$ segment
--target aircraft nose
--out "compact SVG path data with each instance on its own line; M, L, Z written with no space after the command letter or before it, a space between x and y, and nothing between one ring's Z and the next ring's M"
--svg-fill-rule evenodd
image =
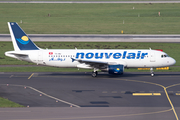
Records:
M176 62L176 60L172 58L171 60L171 64L174 65Z

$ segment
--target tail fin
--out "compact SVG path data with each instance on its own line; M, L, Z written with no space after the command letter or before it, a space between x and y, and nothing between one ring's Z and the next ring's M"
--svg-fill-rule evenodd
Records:
M30 39L26 34L20 27L16 22L8 22L9 32L10 30L11 38L13 43L14 49L15 51L24 50L39 50L39 49Z

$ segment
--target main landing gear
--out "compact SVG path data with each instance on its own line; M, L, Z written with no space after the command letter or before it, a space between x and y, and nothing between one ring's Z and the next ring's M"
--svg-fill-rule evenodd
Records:
M154 73L153 68L150 68L151 77L155 76L154 75Z
M97 77L98 72L97 71L99 70L94 68L94 71L92 73L92 77Z
M98 72L97 71L93 72L95 71L92 72L92 77L97 77Z

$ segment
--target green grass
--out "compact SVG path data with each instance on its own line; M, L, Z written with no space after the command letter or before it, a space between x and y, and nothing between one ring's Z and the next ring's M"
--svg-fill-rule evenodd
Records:
M1 15L0 24L0 34L4 33L9 34L7 23L9 21L13 21L18 22L22 28L29 34L33 34L34 33L38 34L42 33L47 34L120 34L122 29L125 34L180 34L180 13L179 15L180 8L180 4L119 4L5 4L1 3L0 6ZM161 16L159 18L158 14L159 10L161 12ZM19 22L22 20L23 22L21 25ZM50 14L50 17L47 15Z
M25 107L23 106L18 104L8 100L9 99L5 99L1 97L0 98L0 107Z
M79 49L150 49L148 48L157 49L161 49L176 60L176 62L175 66L180 66L180 53L179 48L180 44L178 43L113 43L105 42L101 43L99 42L95 43L91 42L67 42L36 42L37 46L38 46L45 49L45 48L54 49L73 49L76 47ZM76 72L77 70L77 68L64 68L44 67L40 66L38 67L0 67L0 72L44 72L63 72L72 71ZM0 65L34 65L33 63L29 63L24 61L20 61L12 58L6 57L4 54L4 52L13 50L13 47L11 42L0 42ZM172 67L170 71L180 71L180 68L178 67ZM138 71L135 69L128 69L124 71ZM80 72L89 71L87 70L86 70L80 69Z
M77 68L61 68L51 67L43 66L39 66L35 67L34 66L30 67L0 67L0 71L3 72L9 72L13 71L18 72L92 72L92 70L82 69L77 70L79 69Z
M86 69L70 68L59 68L51 67L43 66L39 66L35 67L34 66L30 67L0 67L0 72L92 72L92 70ZM154 72L180 72L180 67L170 67L170 69L168 70L155 70L154 68ZM129 69L125 69L124 72L148 72L151 70L137 70L137 68L131 68Z

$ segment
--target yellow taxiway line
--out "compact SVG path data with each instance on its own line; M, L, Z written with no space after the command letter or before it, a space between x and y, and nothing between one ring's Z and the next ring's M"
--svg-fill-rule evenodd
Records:
M34 74L33 72L29 77L28 79L30 79Z

